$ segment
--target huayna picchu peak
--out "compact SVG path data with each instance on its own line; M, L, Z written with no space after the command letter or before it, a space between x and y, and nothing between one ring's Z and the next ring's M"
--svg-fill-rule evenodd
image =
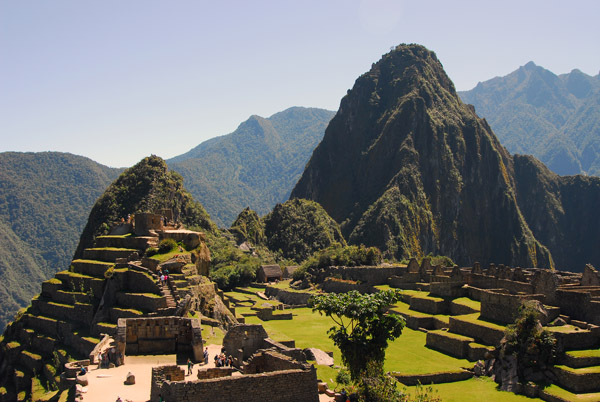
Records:
M532 228L520 208L532 199L518 197L513 158L500 143L485 120L478 117L473 107L463 103L434 53L419 45L400 45L385 55L355 82L354 86L342 100L339 109L326 130L323 140L315 150L301 178L291 194L291 198L305 198L318 201L339 224L351 244L363 244L380 248L385 256L399 259L430 254L448 256L460 264L497 262L515 266L555 267L582 271L584 265L572 266L568 257L553 262L553 244L540 242L536 233L539 226ZM591 258L594 245L584 239L576 249L583 255ZM576 213L586 216L593 211L584 208ZM600 183L593 178L588 185L596 188Z

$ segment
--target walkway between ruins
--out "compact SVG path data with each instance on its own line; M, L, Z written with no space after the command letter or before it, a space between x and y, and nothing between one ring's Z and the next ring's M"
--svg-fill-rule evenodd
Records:
M83 402L114 402L120 396L123 401L140 402L150 401L151 383L151 368L160 365L171 365L176 364L176 355L167 355L126 356L126 364L115 368L107 369L99 369L92 365L87 375L89 383L87 390L83 395ZM220 353L222 345L210 344L209 349L209 361L208 365L200 364L194 364L193 374L185 378L190 381L197 379L197 371L202 368L215 367L214 355ZM135 375L136 384L132 385L123 385L129 371ZM333 399L321 393L319 402L329 402ZM187 372L187 364L180 364L179 366Z

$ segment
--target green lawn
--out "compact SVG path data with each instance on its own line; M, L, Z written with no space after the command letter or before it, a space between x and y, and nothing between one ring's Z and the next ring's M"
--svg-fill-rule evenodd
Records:
M317 313L313 313L309 307L284 311L294 313L293 320L283 320L263 321L256 317L247 317L246 322L250 324L262 324L265 329L271 338L277 341L288 340L295 340L297 348L305 348L314 347L326 351L333 351L336 364L340 364L339 359L339 350L333 345L333 341L327 336L327 330L335 324L329 317L321 316Z
M443 384L437 384L433 385L433 389L437 391L437 395L441 397L443 402L525 402L542 401L537 398L534 399L519 395L507 392L503 392L496 389L497 384L487 377L483 378L472 378L465 381ZM413 394L416 387L407 387L408 394Z
M565 400L576 402L596 402L600 400L600 393L578 394L577 395L563 389L556 385L552 385L543 390L547 393L554 396L559 397Z
M588 357L592 358L596 358L600 357L600 349L594 349L592 350L584 350L570 351L566 352L566 354L576 358Z
M465 367L472 367L474 363L471 363L465 359L458 359L425 347L426 333L405 328L401 336L389 344L386 354L385 371L394 371L409 374L432 373L455 370Z

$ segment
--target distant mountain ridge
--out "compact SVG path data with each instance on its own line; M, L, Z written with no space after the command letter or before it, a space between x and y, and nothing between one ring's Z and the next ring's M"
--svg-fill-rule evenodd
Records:
M169 167L182 175L186 186L193 196L203 205L216 223L222 227L229 227L241 211L248 206L262 215L268 213L274 205L287 199L293 186L301 174L312 151L320 141L327 125L334 112L315 108L293 107L267 118L254 115L244 122L232 133L205 141L185 154L167 160Z
M0 274L3 279L0 283L0 327L4 328L7 321L11 320L18 309L29 304L33 295L39 292L40 283L54 275L59 270L67 269L76 247L79 235L85 224L88 213L97 198L121 170L104 166L84 157L66 153L52 152L28 153L6 152L0 155Z
M567 74L557 75L530 62L504 77L497 77L478 84L474 89L458 93L463 101L474 105L478 114L487 120L503 145L512 153L532 155L544 162L551 170L560 175L584 174L600 176L600 74L592 77L576 69Z
M500 143L485 120L477 116L473 107L463 104L434 53L418 45L400 45L373 65L372 69L358 78L354 86L342 100L339 110L327 128L324 138L314 152L302 176L291 193L291 198L306 198L319 202L341 226L350 243L379 247L387 257L402 258L432 254L447 255L459 264L498 263L515 266L557 267L570 270L582 270L585 262L600 264L596 248L600 233L598 226L583 224L597 212L600 178L576 178L572 184L550 173L540 164L524 170L524 159L514 159ZM564 226L572 222L585 225L585 235L577 234L576 247L558 242L567 233L574 233ZM526 190L534 188L544 192L533 198ZM578 200L579 209L571 206L574 199ZM544 176L548 185L542 185Z

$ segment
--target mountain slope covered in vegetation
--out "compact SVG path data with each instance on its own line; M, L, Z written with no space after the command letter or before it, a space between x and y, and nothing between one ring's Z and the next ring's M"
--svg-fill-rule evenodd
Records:
M70 154L54 152L28 153L7 152L0 155L0 272L3 280L0 284L0 327L4 328L6 322L12 318L18 309L28 304L32 296L39 291L40 283L58 271L67 268L77 244L79 234L84 226L89 210L97 198L118 174L120 170L101 165L87 158Z
M520 202L525 210L532 209L528 197L518 197L518 184L537 179L527 176L515 177L515 161L500 143L485 120L478 117L473 107L463 104L434 53L418 45L401 45L387 54L366 73L357 79L355 85L342 100L340 108L328 127L322 141L315 150L304 173L291 194L291 198L305 198L318 201L341 226L350 243L378 247L389 257L402 258L432 254L447 255L460 264L495 262L513 266L554 267L551 244L560 258L556 265L564 269L582 270L584 266L574 265L563 257L575 251L554 243L545 244L537 239L527 220L531 216L522 212ZM580 191L581 208L569 216L578 221L587 219L595 213L592 207L598 182L591 179L588 184L592 188ZM599 264L587 243L577 250L589 262ZM557 230L562 230L562 222L555 221ZM542 239L554 234L546 233Z
M503 145L512 153L532 155L544 162L551 170L560 175L570 175L582 173L600 176L600 74L593 77L577 70L559 76L530 62L504 77L497 77L479 84L472 90L458 93L464 102L474 105L479 115L486 118Z
M323 109L293 107L267 118L253 116L241 124L233 133L206 141L184 154L167 161L170 167L182 175L191 194L204 205L216 223L223 227L229 227L239 212L248 206L262 216L270 211L276 203L285 201L294 185L300 176L312 151L322 138L325 128L334 113Z

